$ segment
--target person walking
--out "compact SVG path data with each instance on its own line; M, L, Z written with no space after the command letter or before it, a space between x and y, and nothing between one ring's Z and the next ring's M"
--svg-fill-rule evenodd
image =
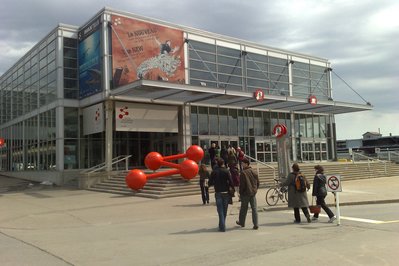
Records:
M257 207L256 194L259 187L259 178L257 173L252 169L250 165L250 161L245 157L242 161L242 165L243 169L240 175L240 181L239 188L241 203L239 215L239 220L235 223L241 227L245 227L245 222L248 209L248 204L250 204L252 211L252 215L253 229L256 230L258 229L258 218Z
M241 172L243 168L242 167L242 161L245 157L245 155L243 151L242 151L240 147L238 147L236 151L237 158L240 170Z
M230 174L224 164L224 160L218 157L216 165L212 172L210 176L209 182L209 186L214 186L215 194L216 205L219 218L219 222L218 226L220 232L225 232L227 226L225 225L228 208L228 205L231 200L231 196L228 192L230 187L234 188L232 182Z
M239 181L240 177L239 176L239 172L238 167L236 154L234 148L232 148L232 147L228 149L228 166L233 182L235 188L237 192L239 191ZM237 193L238 195L237 195L239 199L239 194L240 193Z
M326 204L325 202L325 198L327 195L327 191L325 186L326 184L326 177L324 174L324 169L321 165L316 165L314 168L316 171L313 181L312 196L316 196L316 204L321 206L321 207L327 214L329 218L329 223L333 223L336 218L334 214L331 210ZM312 220L317 221L319 216L319 213L315 213L312 218Z
M211 164L211 168L213 169L216 163L214 162L216 162L215 157L216 159L216 143L212 143L211 146L208 151L210 159Z
M309 206L307 195L307 190L310 189L310 185L305 176L301 174L300 168L296 162L292 166L292 171L287 177L287 178L280 183L280 186L288 186L288 207L294 208L294 216L295 218L294 223L300 223L301 221L300 215L299 208L301 208L303 213L307 219L307 223L311 223L311 220L308 208ZM305 191L301 192L296 189L295 182L296 178L300 173L303 177L306 187Z
M205 164L201 164L199 168L199 172L200 180L199 185L200 183L201 195L203 204L209 204L209 179L210 175L206 165Z

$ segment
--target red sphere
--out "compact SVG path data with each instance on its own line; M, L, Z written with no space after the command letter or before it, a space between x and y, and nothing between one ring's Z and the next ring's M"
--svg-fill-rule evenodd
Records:
M198 165L195 161L191 160L186 160L181 163L180 164L180 173L183 178L188 180L194 178L198 173L198 169L199 169Z
M144 172L138 169L133 169L135 170L131 170L125 178L125 181L128 187L134 190L138 190L144 187L145 183L146 185L147 178Z
M145 158L145 164L148 169L155 170L159 169L163 160L163 158L161 154L157 152L150 152Z
M189 147L186 152L187 158L196 162L197 162L201 161L204 156L204 152L202 148L200 146L196 145L193 145Z

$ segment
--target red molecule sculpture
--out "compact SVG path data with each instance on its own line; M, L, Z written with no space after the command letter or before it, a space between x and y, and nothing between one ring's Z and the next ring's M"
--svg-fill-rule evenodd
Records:
M126 183L128 187L134 190L138 190L144 187L148 179L153 179L166 176L172 175L179 174L185 179L189 180L193 178L197 175L198 171L198 164L196 163L202 159L204 155L204 151L200 146L196 145L191 145L187 150L185 154L180 154L168 156L163 157L162 155L157 152L150 152L145 158L145 164L147 168L155 171L162 166L170 167L175 169L146 175L142 170L136 169L131 170L125 178ZM180 159L183 158L189 158L179 164L172 163L167 161L173 160Z

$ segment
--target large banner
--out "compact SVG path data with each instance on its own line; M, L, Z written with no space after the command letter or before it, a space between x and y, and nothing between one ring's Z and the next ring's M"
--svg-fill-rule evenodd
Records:
M79 72L79 95L80 99L84 98L102 91L102 74L101 51L100 17L79 32L78 37L79 43L78 50Z
M139 79L157 80L183 84L185 80L184 69L183 31L169 28L158 25L118 16L112 16L112 48L113 80L114 88L133 82Z
M173 106L149 104L134 103L116 102L115 105L115 125L116 131L124 131L147 132L165 132L178 133L178 106Z

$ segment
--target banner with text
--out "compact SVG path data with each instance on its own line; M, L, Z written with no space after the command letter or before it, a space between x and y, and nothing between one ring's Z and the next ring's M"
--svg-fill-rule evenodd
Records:
M113 74L113 84L114 88L133 82L139 79L156 80L165 81L184 84L185 79L184 70L184 48L183 31L150 23L119 16L112 16L112 52Z

